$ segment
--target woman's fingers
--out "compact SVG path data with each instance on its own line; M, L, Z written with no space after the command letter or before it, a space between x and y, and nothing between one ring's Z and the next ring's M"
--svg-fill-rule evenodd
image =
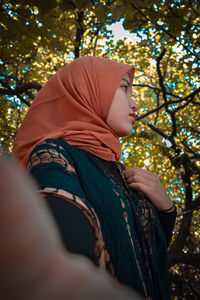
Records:
M136 182L134 183L135 182L131 183L130 182L129 186L134 189L138 190L145 194L146 196L150 195L150 191L148 187L144 184L142 183Z
M155 179L157 177L154 173L150 172L147 170L142 168L136 167L132 168L130 168L125 170L124 173L127 179L133 176L139 176L143 178L149 179L150 178Z
M147 188L149 187L152 192L156 189L157 189L157 185L161 184L160 183L158 177L154 174L146 170L144 170L140 168L129 168L126 173L125 171L125 176L127 181L129 185L133 187L134 186L131 184L141 184L147 187ZM134 185L135 186L137 185Z
M148 171L148 170L137 167L133 167L135 168L130 168L124 171L124 174L128 183L130 187L140 191L146 195L149 198L156 208L160 210L164 210L168 209L172 206L172 202L170 198L166 192L162 184L159 179L155 174Z
M147 185L148 187L148 180L144 177L138 175L134 175L128 178L127 177L127 182L130 186L132 183L140 183L144 185Z

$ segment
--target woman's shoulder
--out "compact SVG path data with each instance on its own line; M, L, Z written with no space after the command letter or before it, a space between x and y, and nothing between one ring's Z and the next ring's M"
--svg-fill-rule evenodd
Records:
M58 163L64 166L65 167L70 164L71 165L82 165L80 164L86 165L84 164L90 165L91 157L91 155L86 151L75 146L70 145L65 141L61 139L45 139L47 140L40 141L35 147L32 151L29 157L28 166L27 168L29 169L31 163L32 167L36 164L47 163L53 163L51 162Z
M70 154L71 152L71 146L64 141L65 140L57 139L45 139L47 140L40 141L34 148L31 153L29 157L27 169L33 168L34 166L45 163L45 164L50 163L58 163L66 167L69 163L70 161L70 164L73 164L73 160Z
M52 139L46 139L39 142L36 145L32 151L29 157L29 160L35 153L39 153L48 152L56 154L56 153L59 154L65 155L63 156L69 155L69 156L76 153L80 153L81 148L80 150L78 147L70 145L65 141L61 139L56 139L50 138Z

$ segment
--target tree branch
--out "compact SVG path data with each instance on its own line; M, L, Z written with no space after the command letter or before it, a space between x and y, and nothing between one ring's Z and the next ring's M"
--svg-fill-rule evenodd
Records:
M74 51L75 57L76 58L77 58L81 55L79 55L80 50L81 40L83 36L84 32L83 25L84 16L84 12L82 9L80 12L79 10L77 22L78 23L76 32L75 47Z
M179 40L167 30L163 27L157 23L155 24L153 24L147 16L137 7L132 3L131 4L132 8L138 12L138 14L140 14L146 21L151 23L152 25L156 27L156 29L158 28L162 30L164 32L170 37L182 46L185 50L193 55L199 60L200 58L197 54L193 52L187 47L186 47L184 43L183 43Z
M36 82L29 82L31 83L27 83L23 84L15 89L11 89L8 85L7 89L4 89L0 88L0 94L3 95L14 95L21 94L26 92L30 89L36 89L38 92L42 87L42 85ZM0 79L1 84L5 86L5 82L4 84Z
M182 274L180 275L172 273L174 272L169 272L169 278L170 282L174 282L177 286L182 288L186 286L191 290L192 294L192 299L199 299L200 295L196 285L196 279L195 281L189 278L184 278Z
M145 84L134 84L131 86L139 87L143 87L141 88L146 87L147 87L154 90L161 92L163 91L159 88L155 87ZM167 91L166 90L166 94L174 97L175 98L182 99L182 97L176 95Z
M169 139L169 136L160 129L154 125L150 123L147 123L147 126L152 129L152 130L156 132L160 135L166 139Z
M183 100L187 100L192 98L193 99L195 95L197 95L200 91L200 87L196 89L191 93L185 97L184 96Z
M172 111L175 113L182 108L183 108L188 105L189 102L192 102L193 97L199 93L200 92L200 88L198 88L188 95L186 97L182 98L178 96L171 94L174 97L181 99L182 100L174 100L168 101L158 106L150 111L149 111L142 115L137 115L136 120L140 120L155 112L156 112L162 108L168 106L172 104L179 104L185 101L187 101L186 103L181 106L180 106ZM132 85L135 86L148 87L153 89L155 90L162 91L161 89L152 87L147 85ZM168 111L168 113L172 113L170 112Z
M162 104L158 106L154 109L153 109L150 111L142 115L137 115L136 120L138 120L142 119L151 114L155 112L156 112L162 108L172 104L182 103L181 102L185 100L183 100L179 101L181 100L173 100L175 101L171 100L173 101L167 101L167 102Z
M38 83L33 81L34 82L30 82L28 83L22 84L18 87L15 89L16 93L19 93L20 94L25 92L30 89L36 89L38 92L42 87L42 85Z
M157 58L157 71L159 78L159 82L163 96L164 102L167 102L166 95L166 89L164 83L164 77L162 75L160 67L160 63L162 59L166 52L166 51L165 47Z
M185 253L181 252L176 255L169 257L168 262L170 267L176 264L180 264L179 263L183 264L192 265L200 269L200 255L198 254L189 253Z
M195 210L196 210L200 209L200 196L198 197L197 198L197 199L193 201L188 205L187 210L186 209L179 213L178 215L185 215L190 213L194 211Z
M165 47L162 52L160 54L157 59L157 71L159 78L159 83L162 91L164 102L165 103L169 102L167 101L166 92L167 94L166 88L164 84L164 77L161 72L160 65L160 63L166 52L166 51ZM168 106L165 106L166 112L171 116L172 124L172 131L170 137L171 139L175 137L177 132L176 120L175 115L175 109L174 111L170 111L168 108Z
M183 247L184 247L185 241L188 235L188 231L189 232L192 219L192 212L189 213L183 216L183 217L179 230L178 234L175 239L175 240L169 249L168 254L169 252L169 257L173 257L174 253L180 253Z
M14 90L9 87L9 85L8 85L1 80L0 79L0 83L5 87L6 87L6 89L1 89L0 90L0 94L17 96L20 100L20 101L30 107L30 103L22 97ZM2 90L5 92L3 93L2 94Z

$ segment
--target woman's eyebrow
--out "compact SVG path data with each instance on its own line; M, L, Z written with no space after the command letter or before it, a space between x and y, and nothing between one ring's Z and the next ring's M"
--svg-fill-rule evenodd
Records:
M121 79L125 81L126 81L129 87L131 88L131 84L130 83L127 79L123 78Z

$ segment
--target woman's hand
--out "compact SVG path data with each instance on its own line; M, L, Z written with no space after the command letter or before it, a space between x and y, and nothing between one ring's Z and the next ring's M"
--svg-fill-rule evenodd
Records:
M140 191L146 195L151 201L154 206L159 210L167 210L171 208L172 206L172 210L169 210L170 213L173 209L173 203L168 195L165 190L162 184L158 178L154 173L152 173L145 169L137 167L133 167L135 168L130 168L124 171L125 176L130 187Z

